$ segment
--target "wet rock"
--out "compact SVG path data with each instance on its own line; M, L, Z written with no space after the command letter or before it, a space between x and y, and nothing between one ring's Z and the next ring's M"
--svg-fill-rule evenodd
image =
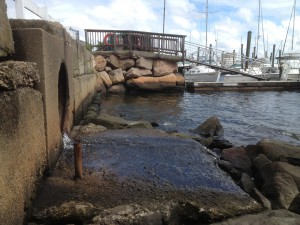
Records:
M0 90L4 90L7 91L11 90L15 90L20 87L33 87L40 82L40 77L38 73L37 65L38 64L29 62L13 61L6 61L0 63Z
M96 215L99 210L92 205L91 203L86 202L72 201L68 201L70 202L65 202L62 204L58 206L54 206L43 210L42 211L34 212L33 218L35 221L42 222L49 224L53 224L56 222L61 224L64 223L64 224L71 223L77 223L89 221L92 217Z
M255 145L247 145L245 148L246 153L251 161L253 161L261 152L261 148L259 146Z
M242 173L240 181L240 185L245 192L250 193L251 193L253 189L255 186L254 182L251 177L247 174L246 173Z
M219 137L214 137L212 143L207 147L211 149L217 148L215 149L219 149L221 150L233 147L234 145L230 142L229 141Z
M265 209L272 209L271 203L260 191L255 188L253 188L250 194L255 200L261 204L262 204Z
M232 147L234 148L224 149L222 152L222 158L232 163L235 168L239 170L243 171L249 174L251 174L251 162L245 151L244 147Z
M293 212L298 213L296 214L300 214L300 194L298 194L291 203L288 209Z
M215 225L255 225L253 224L262 225L264 224L269 225L295 225L300 224L300 215L291 212L283 209L281 210L265 211L261 213L252 215L246 215L231 219L222 222L216 223L212 223Z
M261 148L261 153L265 155L272 161L280 161L280 159L282 156L288 158L286 157L290 157L296 159L300 159L300 146L295 146L288 143L283 142L276 140L268 139L264 139L257 143L257 146Z
M149 129L153 128L152 124L150 122L146 121L132 121L134 122L129 122L128 126L126 127L129 128L144 128Z
M126 87L130 89L136 90L157 91L162 91L171 89L175 89L179 87L183 87L185 82L183 76L182 76L178 74L173 74L174 73L161 77L139 77L135 79L130 79L126 81Z
M233 164L231 162L224 160L219 160L218 162L218 166L223 170L228 173L233 169Z
M125 94L127 91L125 86L123 85L125 84L115 84L117 85L113 85L111 86L107 89L108 93L113 94Z
M299 193L297 186L292 177L288 174L279 172L267 180L265 180L265 184L262 188L262 193L271 201L273 210L274 209L281 209L283 208L288 209L295 198Z
M193 133L201 135L205 137L210 137L219 136L223 135L224 131L223 132L223 127L220 123L219 119L216 117L210 117L204 122L192 131Z
M93 223L95 223L105 225L120 225L118 224L126 225L130 225L134 224L138 225L151 224L158 224L156 225L162 224L162 219L161 214L150 211L149 209L137 204L132 204L128 205L123 205L119 206L109 209L104 210L100 215L96 216L92 219ZM152 222L150 221L154 222L156 223L150 223Z
M103 126L99 125L96 125L92 123L89 123L89 124L77 126L74 126L70 134L70 137L75 140L83 136L100 132L107 130L107 128Z
M99 113L101 114L94 117L86 119L85 118L84 124L91 123L98 125L101 125L109 129L120 129L124 128L128 126L128 121L120 117L116 116L109 115L104 113Z

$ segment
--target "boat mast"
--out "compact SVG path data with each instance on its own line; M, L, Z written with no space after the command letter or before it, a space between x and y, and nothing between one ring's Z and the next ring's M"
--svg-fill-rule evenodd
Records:
M258 54L258 44L260 36L260 25L261 11L261 2L262 1L258 0L259 4L259 9L258 22L257 35L256 50L256 56L254 56L255 58Z
M208 0L206 0L206 43L205 47L207 48L207 37L208 23Z
M284 52L286 43L289 30L290 26L290 22L291 22L292 16L294 17L293 22L295 22L295 14L296 4L296 0L294 2L294 3L292 11L290 18L290 20L289 22L287 31L285 41L283 46L282 55ZM292 51L293 49L294 33L294 24L293 24L292 39Z
M295 19L296 4L296 0L295 0L294 4L293 13L293 23L292 38L292 44L291 49L293 52L294 38L294 33Z

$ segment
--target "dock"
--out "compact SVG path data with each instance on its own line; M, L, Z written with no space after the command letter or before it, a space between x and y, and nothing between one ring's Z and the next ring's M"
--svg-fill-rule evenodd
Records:
M186 90L191 91L266 91L295 90L300 90L300 81L249 81L245 82L238 82L234 83L222 82L187 82L186 85Z

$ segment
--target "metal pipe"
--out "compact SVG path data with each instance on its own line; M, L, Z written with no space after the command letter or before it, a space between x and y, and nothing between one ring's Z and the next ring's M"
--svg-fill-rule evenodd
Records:
M74 158L75 174L75 178L81 178L83 177L82 173L83 175L82 168L82 148L81 143L77 142L75 142L74 145Z

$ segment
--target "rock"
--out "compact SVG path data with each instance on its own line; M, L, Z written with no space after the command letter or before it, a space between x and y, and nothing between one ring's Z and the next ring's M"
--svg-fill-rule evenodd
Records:
M135 225L153 224L158 225L162 224L162 217L159 213L155 213L146 208L141 206L142 205L135 204L132 204L128 205L123 205L119 206L109 209L104 210L100 215L96 216L92 219L93 223L95 223L103 225L120 225L118 224L126 225L137 224ZM150 221L154 222L156 223L150 223L152 222Z
M240 185L245 192L250 193L251 193L255 186L254 182L251 177L247 174L246 173L242 173L240 181Z
M221 124L220 123L219 119L216 117L210 117L204 122L196 128L190 132L192 132L206 137L210 137L219 136L223 135L223 128Z
M34 219L42 222L46 222L50 224L52 222L59 221L64 224L68 223L68 221L73 221L76 223L80 223L85 222L89 220L95 216L98 210L91 203L85 202L74 201L70 201L68 202L64 202L63 204L58 206L54 206L38 212L35 212L33 216Z
M261 148L259 146L255 145L247 145L245 148L246 153L252 162L261 152Z
M228 219L228 220L217 223L213 223L213 225L296 225L300 224L300 215L291 212L287 210L281 209L283 210L270 210L262 212L262 213L250 215L244 215L236 218Z
M231 162L224 160L219 160L218 162L218 166L223 170L228 173L233 169L233 164Z
M86 119L83 124L92 123L97 125L101 125L109 129L115 129L134 128L146 128L151 129L153 128L150 122L146 121L129 121L122 118L118 116L114 116L103 113L101 113L95 117Z
M183 76L175 74L171 74L163 77L139 77L135 79L130 79L126 81L126 84L127 88L135 90L157 91L162 91L176 88L185 86L184 85L184 81L185 83Z
M112 68L108 66L105 67L105 72L107 72L107 73L113 70L112 69Z
M251 162L246 153L244 147L232 147L234 148L224 149L222 152L222 158L232 163L235 168L244 172L251 174Z
M11 27L7 17L7 7L5 1L1 0L3 1L0 1L0 31L1 29L0 36L0 57L9 55L10 54L14 53L14 45Z
M291 175L297 185L297 186L300 190L300 167L291 165L289 163L281 162L274 162L272 167L273 169L273 171L283 172L288 174Z
M120 68L124 70L125 70L134 66L135 65L135 61L132 59L120 59L116 56L114 55L110 55L107 61L108 61L108 62L112 67L118 69L116 68Z
M127 80L133 78L137 78L141 76L150 76L152 75L152 71L147 69L140 69L135 67L131 67L133 68L130 68L127 72L125 76Z
M109 55L109 59L108 57L107 61L109 64L110 65L114 68L116 68L114 69L120 68L119 60L118 60L117 56L116 56L112 54L113 55Z
M89 123L89 124L78 126L73 127L73 128L70 134L70 137L75 140L78 139L80 139L81 136L85 136L87 135L96 133L105 131L108 129L105 127L100 125L96 125L92 123Z
M298 213L296 214L300 214L300 194L298 194L291 203L288 209L293 212Z
M132 59L120 59L119 62L120 68L124 70L128 69L135 66L135 61Z
M257 143L257 146L261 148L261 153L265 155L272 161L279 161L281 157L285 157L285 158L289 157L300 160L300 146L296 146L283 142L275 140L268 139L264 139Z
M271 201L273 210L274 209L281 209L283 208L288 209L295 198L299 193L297 186L293 179L291 175L284 173L279 172L267 180L262 188L262 193Z
M11 90L15 90L19 87L33 87L40 82L40 77L38 73L37 65L36 63L17 61L6 61L0 63L0 89L7 91Z
M147 59L143 57L139 57L136 61L136 67L142 68L143 69L152 70L153 66L153 59Z
M129 128L143 128L152 129L153 127L151 123L147 121L132 121L134 122L129 122L128 126L126 127Z
M108 74L111 80L113 85L116 84L124 83L125 82L125 78L124 78L122 69L120 68L118 69L116 69L109 72L109 74Z
M268 159L265 155L261 154L259 154L253 161L253 167L258 171L262 171L265 166L272 163L272 161Z
M103 56L99 55L94 58L95 60L95 67L94 67L96 71L100 72L105 70L106 66L106 62L107 63L105 58Z
M260 191L255 188L253 188L250 194L255 200L261 204L262 204L265 209L272 209L271 203Z
M211 145L208 146L208 148L212 149L216 148L222 150L224 149L233 147L234 145L230 142L229 141L219 137L215 137L212 142Z
M102 72L98 72L97 75L97 77L101 79L105 85L107 87L113 86L112 85L112 79L111 81L109 74L108 76L107 72L103 71Z
M120 129L124 128L128 126L128 121L120 117L109 115L104 113L100 113L98 116L91 118L85 120L84 124L91 123L98 125L101 125L109 129Z
M153 63L153 74L156 78L157 77L168 75L176 72L177 70L177 63L175 62L164 60L154 60Z
M123 85L125 84L115 84L117 85L113 85L109 87L107 91L109 92L107 93L114 94L125 94L127 91L125 86Z

